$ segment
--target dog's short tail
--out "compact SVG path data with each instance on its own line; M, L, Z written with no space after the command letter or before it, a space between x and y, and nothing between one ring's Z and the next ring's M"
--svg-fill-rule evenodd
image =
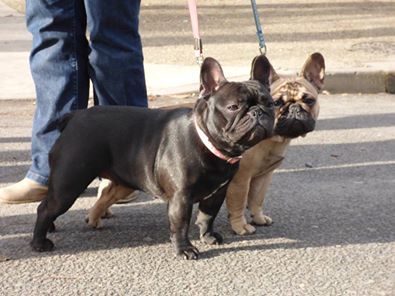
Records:
M61 117L58 123L58 124L57 128L62 132L66 127L71 118L73 117L75 112L71 112L69 113L68 113Z

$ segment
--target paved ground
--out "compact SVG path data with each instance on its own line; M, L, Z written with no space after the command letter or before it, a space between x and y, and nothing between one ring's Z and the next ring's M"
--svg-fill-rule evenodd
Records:
M57 225L60 232L50 235L57 247L56 251L46 254L33 253L28 246L34 221L37 204L6 206L0 206L0 254L10 260L0 263L0 295L269 295L394 295L395 287L395 179L395 95L372 95L321 96L321 118L316 131L305 138L294 142L283 166L275 175L266 206L267 212L276 221L272 227L259 228L257 234L239 238L231 232L226 217L226 210L222 209L216 224L218 229L225 237L225 245L210 247L197 242L198 235L196 227L192 227L191 237L202 253L200 261L191 262L175 259L170 244L165 204L143 195L137 203L114 206L115 219L105 221L105 228L100 231L90 230L83 222L87 209L94 203L97 183L93 184L68 213L59 218ZM0 101L0 186L15 182L22 178L29 164L29 140L33 101ZM159 98L151 102L151 106L192 101L181 98L175 101Z
M28 246L35 218L36 204L0 207L0 295L149 295L395 295L395 95L330 95L321 97L322 107L317 131L305 138L294 142L282 167L276 173L266 206L267 212L276 221L273 226L259 229L255 236L237 237L230 230L226 216L226 209L222 209L216 224L226 241L222 246L209 247L198 243L196 227L192 227L191 237L202 253L202 258L195 263L175 259L170 244L165 204L143 195L136 203L114 207L115 218L106 222L102 231L91 231L83 222L86 211L94 203L98 183L94 182L69 212L60 218L57 224L59 232L50 236L58 246L55 252L47 254L32 253ZM258 3L268 45L268 56L277 70L285 73L298 71L309 53L320 50L326 58L328 73L340 73L350 71L390 71L395 69L395 3L391 0L362 1L358 0L312 0L301 2L293 0L266 0ZM0 4L0 187L21 180L30 164L30 134L34 104L34 93L27 62L31 39L25 28L23 16ZM142 0L141 33L143 39L148 86L153 107L192 102L194 98L154 96L182 89L189 91L197 88L198 67L193 64L191 31L185 0ZM200 23L206 56L213 56L223 63L226 76L238 79L247 77L251 59L258 53L254 26L248 2L239 0L199 0Z
M308 55L316 51L322 52L326 59L327 72L332 74L343 73L386 71L395 71L395 2L391 0L374 0L370 1L352 0L345 1L311 0L302 2L293 0L266 0L257 2L268 47L268 56L275 68L282 73L294 73L299 71ZM195 91L197 87L199 68L194 64L193 51L193 41L186 0L143 0L141 11L141 34L144 47L148 92L153 95ZM244 79L248 76L251 60L259 53L255 27L249 2L244 0L198 0L198 7L200 28L204 46L204 55L215 57L221 62L228 77L238 77ZM24 16L8 8L0 2L0 78L0 99L17 98L35 98L34 88L30 75L28 64L28 58L31 45L31 35L26 31ZM354 92L365 92L360 89L368 84L364 79ZM346 76L339 81L345 81L351 86ZM337 89L327 83L332 92ZM336 92L348 92L342 88Z

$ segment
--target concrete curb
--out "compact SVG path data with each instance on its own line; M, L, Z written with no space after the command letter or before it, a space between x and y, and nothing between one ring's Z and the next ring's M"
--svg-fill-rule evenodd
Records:
M384 71L378 70L366 71L355 70L357 71L348 71L328 72L326 73L324 90L332 94L347 93L361 93L365 94L384 93L395 94L395 71ZM189 93L196 93L198 90L198 84L185 84L174 87L157 89L155 95L175 95ZM247 76L232 76L227 78L230 81L239 81L248 80ZM284 73L279 72L280 77L281 76L289 77L295 75L288 72Z
M375 93L380 93L384 92L388 93L393 94L395 93L395 72L381 71L353 71L349 72L343 72L327 73L325 81L325 89L331 93L364 93L368 94Z
M334 94L339 93L362 93L366 94L379 93L388 93L395 94L395 70L395 66L391 65L373 65L369 68L355 68L348 71L341 69L328 70L326 74L324 90ZM164 95L166 96L197 93L199 88L199 66L193 65L145 64L146 71L147 91L150 96ZM9 65L6 67L1 67L0 71L0 75L3 79L0 82L0 88L2 92L0 95L0 100L35 99L35 88L30 73L28 62L29 52L18 52L16 53L0 53L0 65ZM248 79L249 67L228 66L224 68L224 73L229 81L243 81ZM284 72L280 70L279 75L287 77L297 75L296 70ZM10 71L9 60L13 61L13 71Z

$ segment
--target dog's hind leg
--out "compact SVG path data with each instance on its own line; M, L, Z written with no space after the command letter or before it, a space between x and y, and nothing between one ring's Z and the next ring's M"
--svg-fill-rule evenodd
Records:
M54 222L58 216L64 213L73 205L75 201L97 175L97 173L100 169L96 166L97 164L88 162L86 155L75 153L76 157L72 158L66 153L63 155L68 157L56 156L57 154L51 153L49 158L50 162L51 170L48 187L48 196L42 201L37 210L37 218L31 243L32 248L37 251L49 251L53 249L54 245L47 237L47 232L54 228Z
M104 217L110 213L109 207L119 200L132 193L135 189L128 188L110 181L104 186L102 190L99 198L94 205L89 211L88 215L85 221L89 224L88 225L94 228L101 228L102 226L101 218Z
M74 203L78 197L93 179L94 177L90 179L80 183L80 186L75 186L74 179L67 182L62 181L61 184L57 184L50 179L48 195L40 204L37 210L37 218L31 243L32 248L36 251L42 252L45 251L51 251L55 245L47 238L47 233L53 229L54 229L54 222L56 218L67 211Z

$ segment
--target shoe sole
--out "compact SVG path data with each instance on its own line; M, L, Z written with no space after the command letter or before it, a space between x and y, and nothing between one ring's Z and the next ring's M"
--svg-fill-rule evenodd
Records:
M5 204L22 204L29 203L40 202L45 198L41 198L41 199L34 200L28 199L30 200L4 200L0 199L0 203Z

